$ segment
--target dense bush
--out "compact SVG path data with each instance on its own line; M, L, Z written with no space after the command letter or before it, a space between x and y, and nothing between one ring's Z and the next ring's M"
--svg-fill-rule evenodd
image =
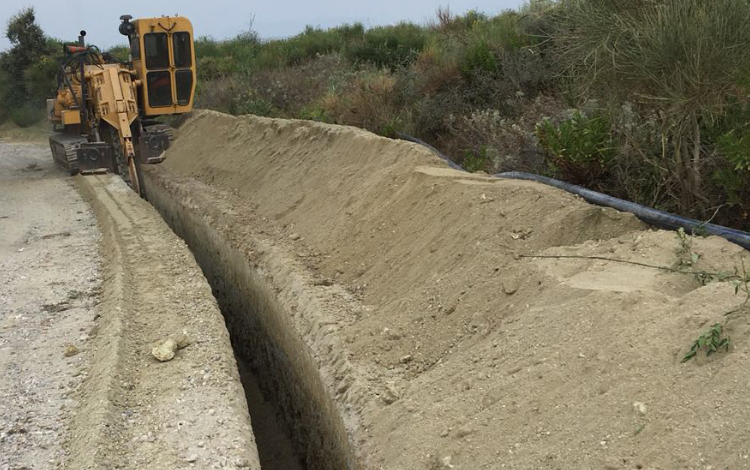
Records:
M394 26L380 27L373 28L364 33L360 40L354 41L347 47L345 53L347 58L355 63L371 64L380 67L386 67L392 70L409 64L414 61L424 47L427 40L427 32L423 27L410 23L400 23Z
M557 30L554 37L558 45L558 60L561 68L576 80L572 84L581 92L638 101L658 110L663 119L662 134L669 151L669 159L663 162L680 184L679 198L682 211L705 217L710 209L710 188L705 187L706 173L710 165L711 152L706 149L702 138L704 130L710 122L723 114L730 103L746 100L750 61L750 28L746 27L750 19L750 4L745 0L642 0L623 2L583 0L562 0L557 15Z
M550 166L566 180L576 184L595 185L603 179L615 154L615 145L611 137L610 124L604 116L587 116L577 110L572 117L557 124L548 119L541 122L537 127L536 134L541 147L548 153Z

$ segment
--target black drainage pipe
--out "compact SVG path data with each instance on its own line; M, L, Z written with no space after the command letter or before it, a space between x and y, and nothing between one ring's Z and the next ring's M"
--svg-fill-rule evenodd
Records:
M503 172L491 176L500 178L525 180L538 182L558 188L581 197L588 202L597 205L610 207L623 212L632 213L644 222L663 229L676 230L681 228L690 233L696 231L722 237L750 251L750 233L726 227L676 215L617 198L562 181L534 174L519 172ZM416 143L425 146L446 162L454 169L466 171L463 167L453 162L435 148L416 138L403 134L398 134L401 139Z

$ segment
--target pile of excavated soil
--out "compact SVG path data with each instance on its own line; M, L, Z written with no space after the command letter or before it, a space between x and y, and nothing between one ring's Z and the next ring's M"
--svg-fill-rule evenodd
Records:
M332 354L343 355L352 366L334 394L359 453L374 468L412 469L569 468L750 468L750 362L748 356L749 315L743 310L726 316L746 301L730 282L701 283L696 275L651 268L642 264L714 272L734 272L748 252L717 237L699 238L683 243L675 233L651 229L630 215L590 205L567 193L532 182L501 180L453 171L422 147L378 137L360 130L301 121L288 121L200 112L183 126L159 173L196 181L191 192L208 186L224 203L213 208L195 205L237 239L254 237L273 245L310 276L299 293L313 292L323 304ZM729 351L680 363L693 341L713 323L723 321L732 343ZM263 266L264 251L246 253L251 264ZM608 261L591 257L623 260L641 264ZM564 254L567 258L532 258Z

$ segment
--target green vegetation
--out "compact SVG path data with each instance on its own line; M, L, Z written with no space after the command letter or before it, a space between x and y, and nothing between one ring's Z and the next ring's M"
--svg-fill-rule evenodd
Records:
M550 165L568 181L578 184L592 184L602 179L616 154L616 150L610 133L611 125L605 117L601 116L587 117L577 110L571 118L563 121L559 125L555 125L547 119L541 122L537 127L536 132L540 146L548 153Z
M407 23L369 28L357 23L326 29L309 27L294 37L264 42L252 29L224 42L204 37L196 41L199 72L197 106L230 113L306 119L361 127L391 138L403 131L425 140L468 169L493 172L520 170L546 174L646 205L742 229L750 229L750 81L750 3L744 0L639 0L620 2L609 0L532 0L520 9L492 15L473 11L458 16L445 9L438 10L434 21L424 25ZM33 25L33 10L25 10L12 20L7 32L15 48L0 56L0 116L25 124L35 119L32 105L36 105L50 88L49 44L38 27L12 28L11 24ZM19 62L8 58L20 54L25 58ZM115 51L126 56L126 48Z
M683 358L681 362L686 362L693 358L701 350L705 350L707 356L708 356L723 349L728 352L730 345L730 337L723 337L723 328L722 324L717 322L711 326L709 330L699 336L693 343L690 349Z
M12 17L7 24L6 35L12 46L10 50L0 53L0 122L8 118L20 127L27 127L42 119L45 99L52 96L57 68L57 60L54 58L60 50L60 43L47 37L36 23L34 9L28 7Z

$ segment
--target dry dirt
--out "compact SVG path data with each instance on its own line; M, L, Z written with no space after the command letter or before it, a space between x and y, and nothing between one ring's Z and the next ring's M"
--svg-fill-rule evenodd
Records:
M66 430L63 421L65 409L73 404L71 396L81 383L83 371L89 364L87 333L94 324L96 294L100 284L99 259L97 247L98 233L94 216L67 179L52 164L47 149L34 145L1 143L0 148L0 469L54 468L64 461L63 442ZM66 358L65 351L70 344L84 352Z
M109 175L70 178L53 166L46 147L0 143L0 394L0 469L38 468L115 469L260 468L242 386L224 322L207 282L184 243L172 233L153 208L134 194L119 178ZM184 334L190 341L171 361L162 363L151 356L153 346ZM83 201L76 189L84 195L94 211Z
M371 468L404 469L586 468L599 469L750 469L750 372L748 352L749 315L743 310L725 317L745 301L728 282L701 283L693 274L661 270L634 264L584 258L594 256L669 267L687 264L693 251L701 256L689 270L734 272L748 252L717 237L695 238L685 254L676 233L650 229L632 216L590 205L567 193L535 183L494 179L455 171L417 145L380 138L360 130L299 121L287 121L201 112L183 126L166 162L153 171L186 187L185 198L243 248L251 265L265 267L271 252L282 253L307 284L295 287L299 296L314 299L316 320L326 331L304 329L305 319L290 319L318 362L360 458ZM680 363L693 340L716 321L725 322L731 351ZM213 192L216 206L205 206L188 195ZM568 259L527 258L534 255L560 255L585 257ZM328 370L329 356L337 357L338 373ZM274 249L249 251L260 244Z

